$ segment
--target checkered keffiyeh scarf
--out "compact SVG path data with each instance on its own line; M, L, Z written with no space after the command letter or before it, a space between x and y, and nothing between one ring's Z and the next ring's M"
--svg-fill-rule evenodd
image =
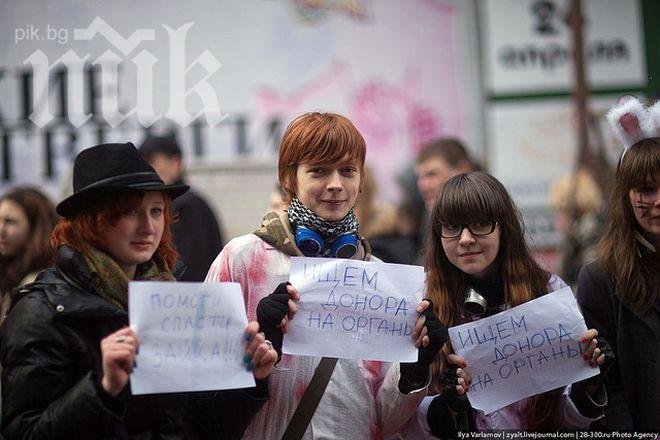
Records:
M294 229L301 226L316 231L326 240L333 240L342 235L349 234L357 234L359 226L356 216L352 208L349 212L342 220L335 222L329 222L324 220L313 211L301 203L297 197L293 197L290 206L286 211L290 223Z

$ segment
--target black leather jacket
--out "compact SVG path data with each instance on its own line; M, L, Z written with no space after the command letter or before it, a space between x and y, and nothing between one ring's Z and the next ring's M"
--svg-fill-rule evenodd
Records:
M42 271L35 282L18 292L9 314L0 331L0 360L3 366L2 381L2 433L6 439L82 439L125 438L148 439L193 438L240 438L245 428L267 398L267 383L263 382L253 389L209 393L132 396L128 385L116 398L109 395L99 386L102 372L100 344L102 338L128 324L127 313L95 293L89 286L90 274L86 272L80 255L67 248L59 248L56 267ZM194 414L195 425L183 423L189 414Z

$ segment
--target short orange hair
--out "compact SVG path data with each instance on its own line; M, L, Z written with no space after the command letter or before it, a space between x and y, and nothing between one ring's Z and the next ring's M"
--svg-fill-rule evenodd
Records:
M53 231L50 241L52 247L56 250L59 246L66 245L82 253L86 253L92 246L101 249L106 249L105 236L108 228L117 224L118 220L127 210L140 204L145 194L145 191L125 190L118 190L110 194L105 194L101 196L93 203L70 218L65 218L60 221ZM167 263L169 268L172 269L179 255L174 248L170 225L172 221L172 216L170 210L171 200L169 196L163 192L164 203L164 229L159 245L156 251Z
M296 172L300 163L307 163L314 165L337 162L348 159L357 163L362 175L366 153L366 144L364 138L350 120L343 116L333 113L310 112L302 115L293 120L286 129L279 149L278 174L280 183L286 192L285 202L289 202L297 191Z

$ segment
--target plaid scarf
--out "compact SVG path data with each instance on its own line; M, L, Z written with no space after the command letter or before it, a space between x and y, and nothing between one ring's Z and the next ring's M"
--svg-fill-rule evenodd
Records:
M128 305L128 284L130 280L111 256L98 248L93 247L82 254L91 274L92 284L98 294L107 300L121 308L127 311ZM150 261L137 266L135 280L166 281L174 281L175 279L168 267L166 262L159 254L155 253Z
M298 198L294 196L289 207L286 211L288 216L289 222L294 230L298 227L304 227L316 231L327 241L332 241L340 236L348 234L353 234L357 235L359 224L352 208L342 220L335 222L329 222L324 220L313 211L301 203Z

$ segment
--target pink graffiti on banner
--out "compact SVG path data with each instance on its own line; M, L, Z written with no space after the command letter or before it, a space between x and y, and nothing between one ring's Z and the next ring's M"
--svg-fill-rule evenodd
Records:
M393 54L405 51L406 57L400 57L381 75L354 63L349 55L342 56L341 52L331 53L327 64L302 83L294 84L292 90L263 86L255 94L257 120L266 121L276 119L287 123L299 114L317 109L342 113L353 121L364 136L368 146L367 161L375 172L375 177L381 186L379 193L389 200L399 200L400 192L394 180L399 173L410 164L423 144L438 136L454 136L465 138L463 103L466 88L459 84L459 75L462 45L456 38L456 12L454 6L437 4L427 0L416 0L425 7L406 9L406 20L425 28L428 23L434 23L414 47L392 46Z
M334 59L327 67L316 76L301 85L289 94L264 85L256 94L256 102L257 114L260 119L267 121L277 118L285 121L289 121L300 113L308 111L314 107L313 103L318 102L319 96L326 96L330 94L343 94L342 90L347 91L351 84L347 64Z

